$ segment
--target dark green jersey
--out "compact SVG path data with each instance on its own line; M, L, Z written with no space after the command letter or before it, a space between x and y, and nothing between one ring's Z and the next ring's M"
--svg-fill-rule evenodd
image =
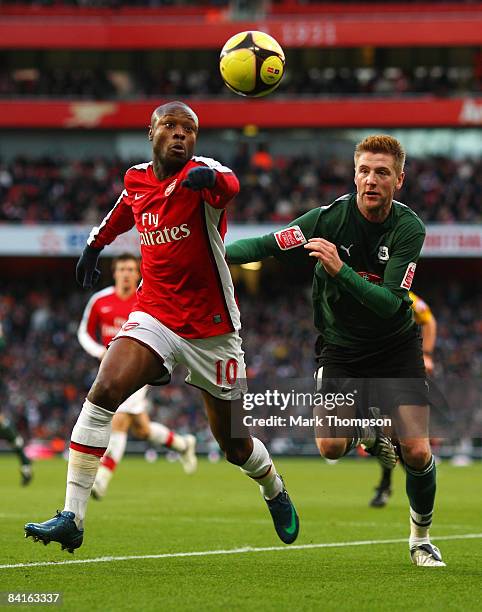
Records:
M329 276L319 262L315 265L313 285L314 326L321 332L326 343L366 350L386 347L386 343L401 339L414 325L408 293L425 236L425 228L418 216L404 204L394 201L388 218L382 223L373 223L364 218L356 205L356 193L341 197L328 206L317 208L296 219L285 229L257 238L241 240L227 246L227 258L230 263L245 263L259 260L272 255L283 261L304 264L308 259L308 251L302 247L310 238L321 237L335 244L344 265L336 276Z

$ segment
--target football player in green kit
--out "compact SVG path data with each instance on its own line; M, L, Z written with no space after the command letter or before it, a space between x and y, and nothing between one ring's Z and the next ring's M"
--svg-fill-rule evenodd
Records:
M440 552L430 541L429 530L432 521L436 484L435 466L428 438L428 414L427 387L421 344L410 306L411 300L408 294L425 236L424 224L409 207L393 199L395 192L403 185L405 153L400 143L394 138L383 134L366 138L355 147L355 193L342 196L329 205L314 209L295 220L285 229L257 238L240 240L226 247L229 263L246 263L272 256L298 264L306 263L306 255L316 259L313 281L314 322L322 337L318 352L317 391L347 392L357 384L366 397L385 398L390 404L406 473L406 489L410 505L410 529L409 548L412 562L419 566L444 566ZM394 465L396 457L392 444L378 428L371 426L340 430L316 431L316 440L321 456L337 460L361 443L385 465Z

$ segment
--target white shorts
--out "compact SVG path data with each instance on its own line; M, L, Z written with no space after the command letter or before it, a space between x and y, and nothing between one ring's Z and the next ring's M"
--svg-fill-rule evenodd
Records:
M134 393L130 396L117 408L117 412L125 413L135 415L140 414L144 412L148 412L149 404L147 397L148 386L146 385Z
M187 367L188 375L184 381L205 391L217 398L227 400L238 399L246 390L246 371L241 338L237 332L201 339L186 339L179 336L149 314L139 311L134 311L114 339L125 337L132 338L145 345L161 357L170 375L177 365L181 364Z

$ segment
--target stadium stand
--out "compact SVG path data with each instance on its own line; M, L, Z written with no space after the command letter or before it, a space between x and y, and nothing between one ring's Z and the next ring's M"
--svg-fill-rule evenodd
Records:
M0 224L27 228L48 223L93 225L109 210L122 189L122 173L139 160L124 144L123 157L113 145L111 157L104 155L115 137L132 144L134 129L139 136L156 100L188 97L202 118L202 130L230 132L230 147L224 142L227 161L239 175L242 190L229 210L229 220L240 223L270 222L280 224L353 189L351 158L325 146L320 129L339 129L342 138L352 146L352 128L375 129L447 128L453 134L481 127L482 55L480 33L481 3L469 0L462 2L391 0L329 2L290 0L272 2L226 1L191 2L186 0L4 0L0 2L0 126L4 150L33 135L34 147L21 156L10 154L0 161ZM87 295L74 288L71 270L58 275L53 271L59 258L44 261L49 280L39 285L28 274L13 277L0 289L0 317L7 341L0 356L2 375L0 402L22 420L25 433L44 439L67 438L98 365L83 353L74 336ZM261 292L254 300L240 291L244 338L250 375L253 381L277 376L311 376L313 337L307 279L297 284L297 297L289 299L269 284L269 300ZM481 152L460 150L416 157L410 149L405 187L397 197L412 206L425 221L453 229L459 222L468 225L482 223ZM457 265L447 265L447 259L438 259L431 269L434 272L419 291L430 302L439 324L437 348L438 378L453 376L475 381L481 372L480 302L467 276L461 281ZM243 25L243 29L266 26L287 51L287 72L277 93L265 100L242 100L225 88L218 74L219 47ZM185 385L174 384L154 394L154 415L180 430L195 430L201 440L210 438L197 399ZM45 152L61 133L64 144L72 133L72 149L83 138L106 139L100 154L94 146L88 156L37 153L38 140L45 136ZM290 129L318 130L319 150L292 151ZM275 129L285 137L287 155L269 147ZM461 270L478 260L462 259L461 251L450 264L459 264ZM29 260L21 265L12 253L5 253L14 268L26 270ZM256 144L268 143L264 151L253 152ZM455 396L455 406L462 407L464 398ZM375 26L364 28L368 14ZM253 137L249 147L235 146ZM448 238L462 241L463 232ZM233 14L245 20L231 21Z
M83 399L97 372L98 363L84 353L77 340L76 333L86 298L85 294L77 290L65 292L69 282L58 279L50 289L24 281L11 284L7 291L0 292L0 318L3 324L6 343L0 358L0 369L9 376L2 376L3 383L0 387L0 401L5 411L20 419L29 436L41 439L68 438ZM254 300L241 290L240 303L244 329L243 333L249 379L254 383L284 379L311 378L314 366L313 348L316 335L312 322L308 285L299 285L296 294L270 293L269 298L261 293ZM467 405L467 396L472 383L482 375L482 347L480 340L482 333L482 299L467 284L451 283L448 289L434 286L424 290L438 320L438 340L435 360L437 365L436 378L442 381L451 377L458 381L458 395L451 395L451 401L461 411L465 405L467 412L466 430L470 430L470 419L477 419L473 406ZM178 372L174 384L152 393L154 415L167 425L181 431L196 431L202 439L207 439L207 423L197 394L182 383L182 375ZM304 441L311 448L311 441Z
M72 161L59 158L39 158L20 157L8 162L0 162L0 221L34 222L82 222L95 224L110 210L122 189L123 174L128 167L140 160L130 160L96 158ZM273 156L272 167L267 168L257 164L255 157L241 148L230 162L240 179L242 190L230 208L228 216L230 220L246 222L286 222L317 206L327 204L344 192L353 191L351 160L331 159L325 160L309 156L287 157ZM406 184L398 196L401 201L413 207L425 222L457 222L471 223L482 221L482 207L481 186L482 164L480 159L455 160L439 156L419 159L411 158L408 163Z
M109 70L78 66L62 67L42 66L42 62L35 58L35 64L18 67L4 68L12 63L10 54L3 54L3 68L0 72L0 97L81 99L88 100L125 100L141 98L211 96L231 97L231 93L226 89L216 73L207 67L216 64L216 52L204 60L205 67L194 69L181 69L166 65L154 68L145 67L139 70L113 68ZM397 66L369 66L356 68L345 66L336 69L332 66L305 66L294 58L288 58L288 66L298 66L297 71L288 69L278 91L286 96L325 96L342 95L394 97L427 94L443 97L450 97L482 90L479 70L476 65L445 66L437 65L418 65L406 68ZM133 56L132 63L142 64L140 58L136 63Z

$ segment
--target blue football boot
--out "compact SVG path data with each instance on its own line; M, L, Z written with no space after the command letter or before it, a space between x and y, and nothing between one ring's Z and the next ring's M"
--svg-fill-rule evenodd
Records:
M299 519L294 506L285 488L283 479L279 476L283 484L283 490L274 498L270 500L265 500L272 517L276 532L281 540L286 544L292 544L296 539L299 532Z
M74 520L75 514L69 511L56 512L56 516L49 520L42 523L28 523L24 526L26 539L31 536L35 542L40 540L46 545L53 541L60 542L62 550L66 549L71 553L82 545L84 530L77 527Z

